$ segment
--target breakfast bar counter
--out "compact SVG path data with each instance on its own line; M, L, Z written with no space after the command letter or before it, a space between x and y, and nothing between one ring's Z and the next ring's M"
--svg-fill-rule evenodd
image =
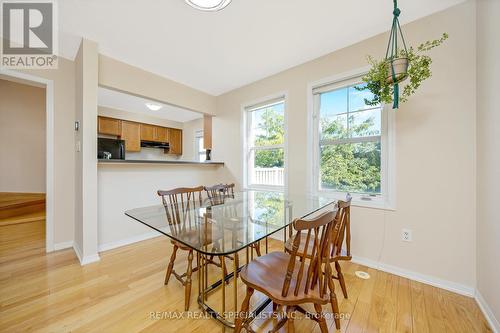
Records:
M205 165L220 166L224 166L224 162L210 161L200 162L196 161L178 160L138 160L106 159L98 159L98 164L157 164L174 164L179 165L177 164L192 165Z

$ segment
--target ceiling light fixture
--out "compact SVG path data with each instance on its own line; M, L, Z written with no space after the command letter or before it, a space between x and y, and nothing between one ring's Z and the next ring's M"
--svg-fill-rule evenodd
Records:
M199 10L206 11L218 11L223 9L230 4L231 0L185 0L186 3L192 7Z
M161 109L162 107L162 105L151 103L145 103L146 107L151 110L153 111L157 111Z

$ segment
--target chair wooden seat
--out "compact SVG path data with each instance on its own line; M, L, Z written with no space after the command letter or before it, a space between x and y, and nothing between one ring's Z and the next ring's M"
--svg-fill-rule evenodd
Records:
M336 236L332 234L335 228L335 212L326 212L313 219L295 219L292 225L297 232L294 238L291 253L273 252L249 262L242 270L240 275L247 288L246 294L235 322L235 333L240 333L243 327L250 331L251 317L248 312L252 295L257 290L269 297L276 307L286 307L286 316L280 319L270 332L278 332L284 324L288 321L288 332L294 332L294 319L293 312L298 311L310 314L300 305L313 303L316 314L311 314L306 317L318 322L321 333L327 333L328 329L326 321L323 315L322 305L331 303L334 310L336 327L340 329L339 312L332 277L330 262L324 258L330 255L331 242ZM307 234L304 249L309 249L308 242L314 244L311 254L303 253L299 256L298 251L302 233Z
M290 293L283 298L282 291L285 280L285 273L290 261L290 255L282 252L272 252L256 258L243 268L240 274L242 281L246 284L268 296L276 303L287 303L287 305L297 305L306 302L325 304L329 303L329 295L325 293L322 297L320 294L319 285L318 283L313 290L309 290L305 295L305 289L306 279L301 280L298 294ZM300 268L300 261L296 260L293 275L297 275ZM295 291L297 279L290 280L290 289ZM308 271L309 267L306 263L303 271Z

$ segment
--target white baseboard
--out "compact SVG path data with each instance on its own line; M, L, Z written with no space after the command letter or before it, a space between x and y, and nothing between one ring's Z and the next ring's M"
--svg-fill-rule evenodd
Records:
M135 236L125 239L107 243L98 246L98 251L101 252L107 251L113 249L131 244L142 241L157 237L162 235L158 232L154 231L152 232Z
M73 245L73 248L80 262L81 267L82 266L95 262L100 261L100 258L98 254L96 254L88 256L83 257L81 251L81 250L77 244L75 242Z
M352 262L366 266L413 280L419 282L450 291L473 298L475 294L475 288L454 282L423 274L404 269L391 265L378 262L370 259L353 256Z
M481 294L478 290L476 290L475 297L475 299L484 315L489 323L490 327L494 333L500 333L500 323L487 303Z
M63 242L54 244L54 251L57 251L65 249L72 248L73 246L73 241L66 241L68 242Z

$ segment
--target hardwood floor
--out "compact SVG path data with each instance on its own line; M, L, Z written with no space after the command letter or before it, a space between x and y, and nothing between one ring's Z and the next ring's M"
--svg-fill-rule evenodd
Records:
M139 332L224 332L223 328L213 320L208 318L194 319L193 316L201 316L196 300L198 275L194 274L191 308L193 313L182 316L184 304L184 290L174 278L167 287L162 284L172 245L166 237L160 237L102 253L100 262L81 267L72 249L45 254L43 248L43 225L39 222L0 226L0 332ZM343 265L350 299L343 299L339 284L336 285L342 319L342 332L490 332L484 317L473 299L349 262ZM296 332L320 332L315 322L305 318L295 320ZM257 318L253 327L260 332L268 332L274 319ZM353 274L358 269L368 272L372 277L364 281ZM220 301L220 293L214 293L209 298L209 303L215 307ZM238 303L240 307L244 294L244 285L239 282ZM226 288L227 305L232 305L232 288ZM211 267L211 276L213 280L220 277L220 270ZM271 248L282 249L282 243L270 240ZM180 258L176 267L180 272L187 261ZM335 332L333 319L328 318L330 332ZM20 238L19 233L30 236ZM228 260L229 268L233 264Z

